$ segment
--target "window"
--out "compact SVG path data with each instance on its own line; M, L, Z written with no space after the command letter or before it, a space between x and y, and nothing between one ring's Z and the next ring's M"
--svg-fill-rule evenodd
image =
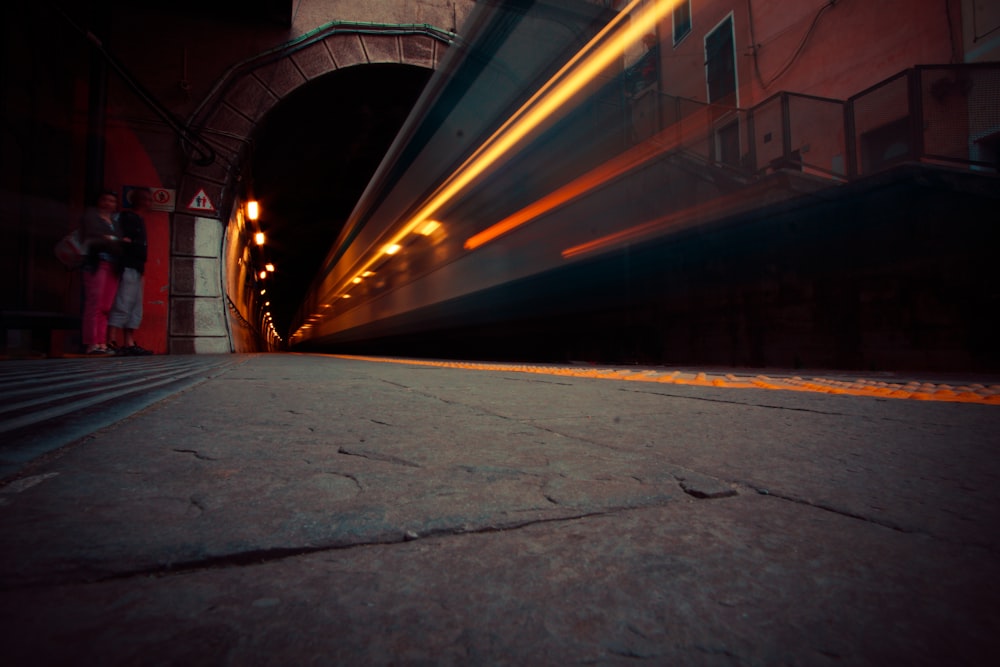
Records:
M731 14L705 37L706 80L708 102L712 105L710 112L714 128L715 142L713 149L713 159L721 163L736 167L740 165L740 129L738 120L733 118L733 108L738 106L738 93L733 19Z
M705 41L706 63L706 74L708 89L708 102L734 106L738 105L737 94L736 67L733 24L731 15L723 21L718 27L706 36Z
M678 44L685 36L691 32L692 25L691 18L691 7L690 0L682 0L673 10L673 41L674 45Z

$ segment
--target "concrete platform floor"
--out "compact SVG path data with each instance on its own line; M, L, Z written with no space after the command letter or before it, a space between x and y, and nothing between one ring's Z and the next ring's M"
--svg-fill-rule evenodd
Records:
M661 369L549 369L284 354L232 356L188 384L70 443L19 463L0 488L0 615L6 664L196 665L385 664L953 665L992 665L1000 651L1000 411L990 379L820 377ZM859 380L887 383L888 393L852 388Z

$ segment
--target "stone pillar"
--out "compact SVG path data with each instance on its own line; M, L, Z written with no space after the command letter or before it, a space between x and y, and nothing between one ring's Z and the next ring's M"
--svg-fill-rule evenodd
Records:
M232 351L226 320L227 310L221 285L222 223L218 219L176 214L174 218L172 245L169 353L176 354L228 353Z

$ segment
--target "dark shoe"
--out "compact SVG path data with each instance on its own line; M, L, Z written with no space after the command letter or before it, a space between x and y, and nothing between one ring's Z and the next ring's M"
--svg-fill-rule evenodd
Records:
M151 355L154 353L152 351L145 349L138 345L133 345L124 349L126 349L126 354L133 356L144 356Z

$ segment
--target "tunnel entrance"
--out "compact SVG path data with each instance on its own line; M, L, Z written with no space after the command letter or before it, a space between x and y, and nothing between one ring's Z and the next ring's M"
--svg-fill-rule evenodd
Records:
M409 110L456 35L430 24L357 24L335 21L276 50L267 51L232 68L191 116L188 125L212 142L215 158L209 165L189 159L177 188L179 205L171 224L169 352L183 354L218 353L267 349L281 344L276 329L302 296L298 282L309 275L316 256L327 251L343 220L330 211L330 202L355 200L337 174L361 172L357 161L341 164L345 154L357 156L375 155L380 160L385 147L373 149L382 131L361 132L340 114L367 102L378 130L387 127L386 117L399 117L395 109ZM256 245L257 220L250 226L243 207L249 194L258 198L269 193L293 192L289 203L264 200L261 221L269 238L264 246ZM277 269L263 280L259 274L268 263ZM387 146L394 132L381 140Z
M279 331L285 330L312 279L431 75L431 70L406 64L375 64L335 70L299 88L280 101L258 125L252 137L249 183L262 208L261 229L266 233L266 253L277 269L269 282L271 314Z

